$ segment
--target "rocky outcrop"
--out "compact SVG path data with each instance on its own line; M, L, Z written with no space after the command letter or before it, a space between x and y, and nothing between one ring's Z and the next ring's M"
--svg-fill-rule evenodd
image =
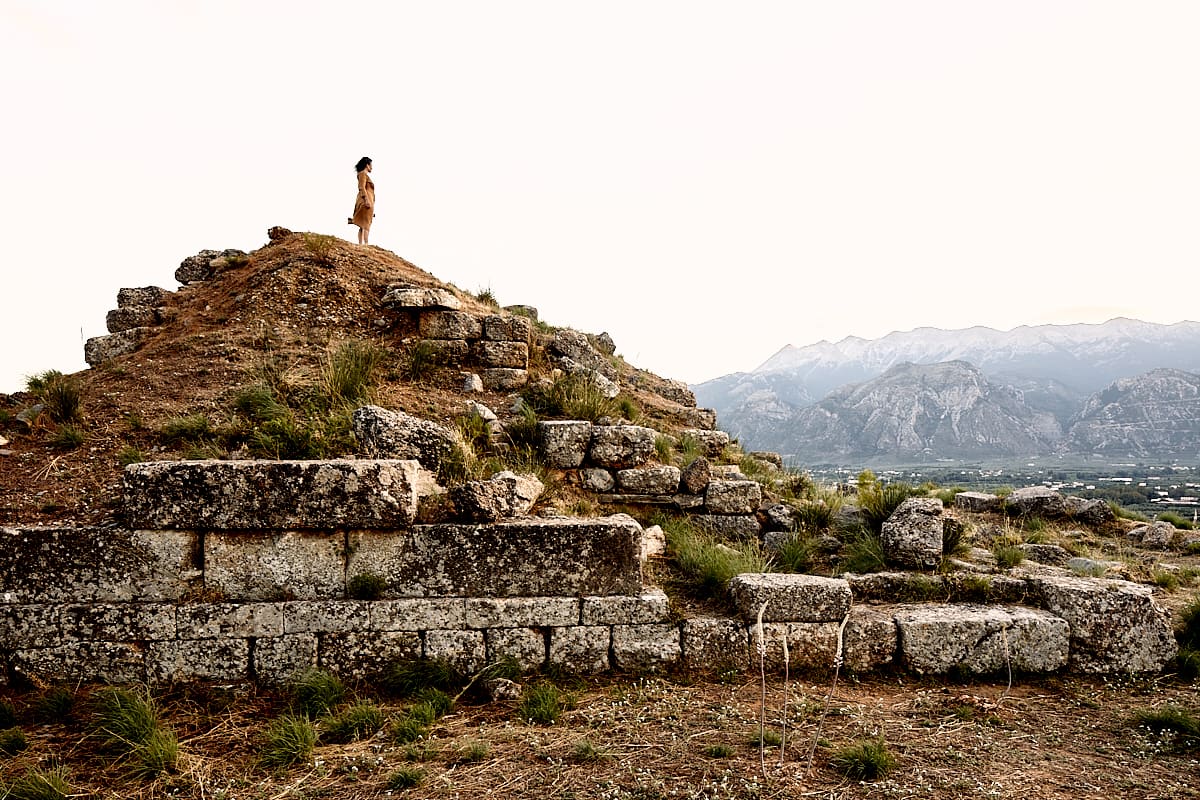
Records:
M1176 369L1158 369L1131 377L1122 378L1088 398L1067 432L1065 446L1072 451L1157 459L1167 459L1172 456L1195 457L1200 439L1200 375Z
M232 267L244 264L248 255L243 251L235 249L227 249L222 251L212 250L202 250L198 253L183 260L176 271L174 277L181 284L186 285L209 280L216 274Z

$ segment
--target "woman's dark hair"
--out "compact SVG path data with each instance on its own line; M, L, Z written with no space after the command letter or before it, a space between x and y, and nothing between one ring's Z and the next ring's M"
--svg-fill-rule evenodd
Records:
M364 156L357 163L355 167L356 172L360 172L364 170L366 166L372 163L372 159L368 157Z

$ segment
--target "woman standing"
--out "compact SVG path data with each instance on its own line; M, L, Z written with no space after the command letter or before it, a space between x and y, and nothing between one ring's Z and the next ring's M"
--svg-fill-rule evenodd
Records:
M369 174L372 170L372 162L370 158L365 156L356 163L358 191L354 207L353 216L348 219L348 224L353 224L359 226L358 243L364 245L368 243L369 232L374 216L375 195L373 183L370 178Z

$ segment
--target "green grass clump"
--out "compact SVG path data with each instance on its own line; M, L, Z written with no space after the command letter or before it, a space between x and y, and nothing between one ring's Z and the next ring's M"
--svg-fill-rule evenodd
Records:
M1180 626L1177 632L1177 639L1180 646L1200 650L1200 597L1196 597L1179 612Z
M316 718L330 713L345 697L346 687L338 677L329 671L315 667L310 667L295 674L288 682L287 689L290 702L297 713L309 718Z
M1168 570L1154 570L1151 576L1152 583L1168 592L1174 592L1180 587L1180 580L1178 575Z
M1109 499L1107 503L1109 507L1117 518L1131 520L1139 522L1150 522L1149 518L1139 512L1124 507L1114 500Z
M1169 733L1173 735L1175 749L1189 751L1200 750L1200 716L1189 709L1175 705L1167 705L1156 709L1145 709L1134 712L1134 721L1138 726L1147 728L1157 734Z
M49 443L53 448L68 450L76 449L82 445L86 440L87 436L86 432L79 426L72 424L62 424L49 439Z
M526 687L523 693L521 703L516 712L519 719L541 725L551 725L558 721L564 711L572 705L573 699L549 682L537 682Z
M1189 520L1177 513L1168 511L1159 513L1156 517L1157 520L1167 522L1174 526L1175 528L1183 530L1194 530L1194 524Z
M379 600L387 589L387 581L383 577L373 573L361 573L351 578L347 585L347 594L351 599L368 601Z
M970 551L972 538L967 527L962 523L947 517L944 521L943 528L943 546L942 551L944 556L961 556L966 554Z
M255 429L246 443L247 448L253 457L280 460L287 459L308 460L321 458L329 454L319 432L298 416L290 412L282 416L264 422Z
M861 574L883 571L886 567L886 558L880 534L876 533L868 528L864 527L851 537L842 550L840 557L840 566L843 571Z
M34 720L43 724L53 724L67 722L73 714L75 702L75 696L69 689L59 686L47 688L33 703L31 709L31 713Z
M831 765L846 777L857 780L874 780L887 774L896 764L896 759L889 751L882 739L862 741L841 749L832 756Z
M721 543L711 534L697 528L685 519L667 519L662 526L666 535L668 557L679 574L681 589L697 599L723 601L726 597L728 583L734 576L743 573L768 571L769 562L756 541L729 543Z
M16 711L12 703L4 699L0 699L0 728L6 728L14 726L17 721Z
M992 553L996 561L998 569L1010 569L1017 566L1023 562L1025 557L1024 551L1017 545L1005 543L998 543L992 546Z
M1194 680L1200 676L1200 649L1196 649L1186 646L1181 646L1178 651L1175 660L1175 665L1176 671L1179 677L1185 680Z
M261 423L281 418L290 413L287 405L279 400L275 391L265 383L257 383L237 390L232 403L235 409L252 421Z
M395 721L389 729L389 735L392 741L397 744L407 744L417 741L428 734L428 727L409 715Z
M13 727L0 730L0 755L11 757L27 749L28 745L28 740L24 732L20 728Z
M326 720L322 728L324 740L334 743L344 743L370 737L384 726L385 718L383 710L373 703L363 701L352 705Z
M394 662L385 669L379 680L380 687L389 694L398 697L427 697L426 692L437 690L443 693L456 690L465 684L464 676L447 662L436 659L417 659Z
M312 722L306 717L287 714L275 719L263 733L259 757L260 765L271 768L287 767L306 760L311 756L317 741L317 732Z
M674 444L671 437L661 434L655 438L655 447L656 457L658 461L664 464L671 464L674 451Z
M576 763L596 763L606 761L611 757L606 753L600 749L589 739L583 739L575 743L572 752L572 760Z
M778 546L774 555L775 562L782 571L805 574L811 573L817 566L820 554L820 543L812 536L804 532L791 535Z
M616 403L605 395L595 382L583 375L566 374L557 378L548 385L535 385L526 388L522 394L525 403L541 417L595 421L604 416L616 416L618 412Z
M31 769L6 786L0 785L1 797L5 800L65 800L72 795L72 789L66 778L67 772L65 766L47 770L37 768Z
M206 441L214 437L216 432L211 422L205 415L199 414L173 417L165 421L159 431L159 436L163 443L169 445L176 445L182 443L197 443Z
M328 355L321 371L320 382L322 392L329 407L360 404L371 400L378 373L387 356L387 351L372 341L352 339L340 343L334 351Z
M101 740L105 749L119 756L128 756L129 769L135 777L148 780L175 767L180 749L175 734L160 723L157 705L148 694L117 688L109 688L100 691L95 697L94 730Z
M82 411L82 388L77 378L66 375L57 370L49 370L27 378L26 387L44 406L46 411L54 422L61 424L81 422L83 418Z
M339 242L338 238L330 235L311 233L302 234L306 250L313 256L317 263L327 266L333 266L335 262L335 251Z
M117 455L117 461L122 466L127 466L134 463L140 463L147 460L145 453L136 447L130 445L122 448Z
M637 401L627 395L622 394L615 398L616 409L620 416L630 422L637 422L641 417L643 412L641 407Z
M703 751L705 755L711 758L718 758L722 759L734 756L736 751L732 746L725 744L718 744L705 747Z
M133 775L144 780L151 780L161 774L172 770L177 762L179 753L179 745L176 735L171 731L158 726L150 735L147 740L139 744L130 754L130 768Z
M412 346L402 360L401 367L401 372L410 382L419 382L429 379L442 364L443 360L435 345L426 340L421 340Z
M464 745L458 752L455 758L455 763L475 763L486 759L490 754L490 744L479 740L471 740Z
M485 304L497 308L500 306L491 286L481 288L474 293L475 298Z
M423 782L425 778L425 771L412 767L403 767L389 774L385 782L385 788L392 791L399 791L420 786Z
M841 506L840 496L832 495L830 497L813 500L807 500L797 503L793 508L796 518L798 528L805 531L816 533L827 531L832 525L837 512Z
M858 501L864 521L871 531L877 534L881 532L883 523L889 518L899 505L909 498L923 494L922 490L904 482L885 484L875 481L859 487Z

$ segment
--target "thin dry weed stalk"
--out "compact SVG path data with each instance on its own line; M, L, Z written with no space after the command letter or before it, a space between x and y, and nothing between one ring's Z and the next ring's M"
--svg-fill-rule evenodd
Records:
M806 780L810 776L815 756L816 747L820 738L823 725L836 690L840 672L844 659L844 633L853 606L851 602L837 630L836 647L834 661L834 672L830 687L823 703L822 711L817 723L809 749L804 774Z
M765 755L765 737L766 695L767 691L765 669L766 643L763 622L764 613L768 602L764 602L758 610L756 623L754 630L756 649L759 660L761 695L760 699L759 732L758 739L761 770L764 780L766 776Z

